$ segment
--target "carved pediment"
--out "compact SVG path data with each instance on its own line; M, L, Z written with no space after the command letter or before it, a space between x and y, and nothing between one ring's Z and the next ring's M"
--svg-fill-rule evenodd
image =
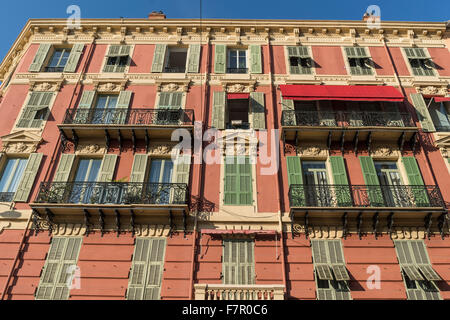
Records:
M170 143L151 143L149 147L149 149L148 153L152 155L171 155L174 144Z
M244 81L234 82L222 81L222 85L225 92L230 93L250 93L255 91L256 81Z
M424 86L416 87L417 92L422 94L425 95L434 95L445 96L448 94L448 90L446 85L444 86Z
M397 159L400 157L400 153L398 149L398 147L394 146L384 145L376 146L375 144L371 150L371 155L373 158L384 159Z
M106 145L102 144L94 143L86 143L84 144L80 144L77 146L76 153L79 154L104 154L107 152L106 149Z
M99 81L99 80L93 82L94 86L94 90L101 93L117 93L121 91L124 91L129 80L125 79L120 80L116 79L111 79L105 80L107 79Z
M4 136L0 138L2 142L2 152L5 153L27 153L25 154L36 152L39 145L43 140L39 134L29 131L21 130L23 131L18 131Z
M191 80L167 80L169 81L158 80L157 82L156 80L157 87L157 91L160 92L187 92L191 83Z
M30 86L29 91L46 92L53 92L60 91L62 85L64 81L63 79L59 79L59 80L40 81L30 80Z
M328 148L324 145L314 144L316 145L301 145L297 146L297 152L298 156L306 158L326 158L328 155Z

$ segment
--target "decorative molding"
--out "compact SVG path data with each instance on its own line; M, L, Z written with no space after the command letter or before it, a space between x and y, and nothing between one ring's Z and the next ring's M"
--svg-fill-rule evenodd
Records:
M424 95L433 95L446 96L448 93L447 85L440 86L435 86L429 85L431 86L427 86L423 87L423 86L416 87L416 91Z
M148 153L152 155L171 155L174 145L175 144L167 143L151 143L149 147L149 149Z
M397 159L400 157L400 153L398 149L399 148L395 146L383 145L374 145L371 149L371 155L373 158L386 159Z
M298 145L297 148L297 155L304 158L326 158L328 155L328 150L326 146L325 145L321 145L315 144L317 145Z
M38 134L32 131L25 130L21 130L4 136L0 138L2 142L2 151L0 151L4 153L19 154L28 154L33 153L37 151L38 147L43 141L42 137Z
M77 145L76 154L106 154L107 152L106 146L104 145L93 143L85 143Z
M29 82L30 88L29 86L29 91L50 92L55 92L60 91L61 87L64 82L64 79L62 79L54 81L47 81L31 80L30 78Z
M232 93L250 93L255 91L256 81L254 80L252 81L238 81L240 82L232 81L222 81L222 86L225 92Z
M393 227L391 234L392 239L425 239L426 237L426 231L424 227L399 227L395 226L397 227Z
M11 222L0 221L0 235L4 229L10 228L12 224L11 223Z
M53 228L52 232L54 235L65 236L78 236L85 235L87 229L85 225L81 224L73 224L61 223L59 224L55 224L54 228Z
M166 237L169 235L171 228L169 225L159 225L155 224L155 225L151 224L147 225L148 224L136 224L135 226L135 230L136 236L143 237Z
M157 79L155 82L157 86L157 91L160 92L188 92L189 88L191 84L191 80L182 79L178 80L174 79L166 80L161 79Z
M99 92L117 92L124 91L128 83L128 79L124 78L126 79L118 79L98 80L94 80L93 82L94 90L98 91Z

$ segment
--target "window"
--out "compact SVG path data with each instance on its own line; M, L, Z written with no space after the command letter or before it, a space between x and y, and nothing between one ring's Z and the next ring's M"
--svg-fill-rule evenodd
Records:
M429 106L429 112L433 122L436 131L443 132L450 132L450 113L448 110L448 103L444 102L435 102L434 99L425 99L426 106Z
M288 57L289 69L291 74L312 74L312 60L310 56L308 51L308 47L300 46L288 46L287 49L288 53Z
M254 257L254 241L241 239L223 239L223 246L222 279L224 284L245 285L255 284Z
M157 110L154 121L155 124L164 125L162 124L171 125L175 125L179 123L183 118L181 117L185 114L182 111L183 93L179 92L172 93L162 92L160 94Z
M413 75L418 76L435 76L433 69L434 65L425 48L404 48L404 52L409 62Z
M373 74L371 61L369 56L366 52L366 48L356 47L346 47L345 50L350 68L350 75L371 75Z
M402 272L409 301L410 300L439 300L441 299L438 288L435 282L442 280L432 267L428 255L424 242L421 240L396 240L394 243L398 259Z
M94 203L94 199L98 196L95 192L99 192L100 186L95 184L99 173L102 161L101 159L80 159L78 165L75 175L70 198L70 203Z
M225 195L224 200L224 205L253 205L252 175L252 166L250 163L250 157L225 157L225 178L224 191Z
M38 288L36 292L36 300L68 300L72 283L68 283L71 279L70 275L76 275L77 263L82 241L82 237L53 237L42 274Z
M298 126L336 126L336 113L334 112L330 101L294 101L295 118L295 124Z
M151 162L149 177L148 179L150 192L152 197L154 197L154 203L159 204L166 204L171 203L171 195L172 189L171 185L172 181L173 169L174 165L171 159L152 159Z
M53 92L32 92L29 99L27 103L23 109L21 116L16 126L19 128L40 128L47 119L50 113L50 104L52 100L53 96Z
M311 240L312 252L314 267L314 271L317 288L317 300L352 300L347 282L350 278L345 265L345 262L341 240Z
M27 159L15 158L9 158L6 162L0 181L0 202L8 202L13 200L15 192L16 192L20 181L24 172L27 163Z
M244 129L249 129L250 126L249 121L249 99L228 99L228 120L227 129L237 129L239 128Z
M47 67L46 68L46 72L63 72L67 62L70 55L71 49L55 49L53 54Z
M185 73L186 67L187 54L188 48L169 47L166 54L166 61L165 65L164 72L169 73Z
M136 238L136 240L132 264L127 292L127 300L160 300L160 294L164 263L166 240L165 238Z
M117 112L123 112L123 110L115 110L117 103L118 99L118 95L98 95L93 115L92 124L107 124L116 123L115 121L117 117Z
M227 73L247 73L247 50L241 49L228 49L228 56Z
M303 178L305 186L306 206L313 206L326 207L331 205L331 199L330 188L326 166L325 162L321 161L302 161L302 171L304 176Z
M400 172L397 166L396 162L383 162L375 161L374 163L382 193L382 195L386 204L391 207L400 206L408 206L404 203L406 196L405 198L403 194L406 190L400 186L404 185L401 178Z
M106 61L103 72L125 72L126 68L131 60L130 57L131 46L125 45L111 45L108 52Z

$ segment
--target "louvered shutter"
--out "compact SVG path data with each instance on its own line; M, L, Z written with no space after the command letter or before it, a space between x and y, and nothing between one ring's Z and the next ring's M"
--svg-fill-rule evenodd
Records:
M173 199L172 203L182 204L186 204L188 193L187 195L190 173L191 156L187 155L183 155L178 158L176 164L174 179L174 183L184 184L174 190L172 198Z
M297 156L287 156L286 158L288 177L288 181L290 188L289 194L290 202L291 206L305 206L305 191L303 185L303 180L301 162L300 158Z
M252 129L258 130L266 128L265 123L265 104L264 93L255 92L251 92L253 93L250 93L250 102L252 118Z
M227 157L225 160L225 170L224 193L224 205L237 205L239 202L239 188L238 181L239 177L238 172L238 168L236 162L236 158L232 157L231 159Z
M255 283L254 262L254 242L247 240L233 240L223 239L223 259L222 263L223 283L225 284L246 285Z
M238 199L240 205L253 205L252 177L252 168L249 157L236 157L237 164L238 170L238 182L239 186L238 191Z
M67 182L69 179L73 164L75 159L75 155L73 154L62 154L53 180L55 182Z
M146 154L136 154L134 157L134 163L133 161L132 171L130 179L130 182L136 183L139 182L144 182L145 179L148 160L148 155Z
M53 96L53 92L32 92L28 101L24 108L20 118L17 124L17 127L24 128L39 128L43 122L47 119L49 112L50 103ZM35 119L36 113L40 111L46 109L46 113L42 119Z
M25 169L21 179L14 197L14 202L27 202L30 193L35 181L36 176L39 170L43 155L42 153L32 153L29 158Z
M213 95L213 100L212 121L211 126L217 129L225 129L225 121L226 99L226 93L224 92L214 92Z
M112 120L113 124L124 124L126 121L127 116L129 107L130 105L133 92L131 91L121 91L119 94L116 107L114 111L114 116Z
M214 71L215 73L222 74L226 72L226 45L222 45L216 44L215 47L215 52Z
M108 50L107 59L104 67L103 72L115 72L116 67L115 63L114 65L112 64L108 65L108 62L109 58L115 57L119 57L120 51L120 45L110 45Z
M260 45L250 45L250 72L255 74L259 74L262 73L262 53L261 51L262 49Z
M334 185L336 185L334 192L335 192L337 200L339 206L346 207L351 207L353 204L351 192L349 185L348 187L348 182L344 160L343 156L330 156L330 162L332 170Z
M349 281L350 278L345 265L345 260L343 254L342 244L340 240L329 240L327 242L328 248L329 260L331 264L331 268L334 274L334 278L338 281ZM343 295L343 298L347 299L346 295Z
M368 156L359 156L361 166L364 178L368 191L368 196L370 203L369 205L372 207L381 207L385 206L378 178L372 157Z
M311 240L312 253L315 273L317 278L321 280L333 280L333 278L330 267L327 254L327 250L328 250L326 242L324 241Z
M164 62L167 46L166 44L156 44L155 49L152 66L151 72L155 73L159 73L163 72Z
M100 182L111 182L113 178L115 170L117 158L118 156L114 154L106 154L108 155L104 155L97 181Z
M283 99L281 96L282 110L282 125L285 126L295 126L297 125L297 121L295 111L295 107L294 100L288 99Z
M433 123L426 104L424 99L423 98L422 94L416 93L414 93L410 95L411 97L412 103L416 111L416 113L421 124L422 128L424 132L435 132L436 130Z
M29 72L40 72L52 46L51 44L40 44L40 45L34 58L29 68Z
M308 47L302 46L288 46L287 48L289 69L291 74L311 74L312 72L311 67L308 67L302 66L302 60L300 59L308 59L311 63L310 58L310 56L308 51ZM291 65L291 58L297 58L298 60L297 66Z
M164 267L164 256L166 244L166 240L162 238L158 239L154 238L156 239L151 239L151 245L149 253L149 260L147 272L147 278L144 296L144 300L160 300L160 294L162 278Z
M201 50L201 45L199 44L191 44L189 47L188 67L188 73L198 73L199 71L200 58Z
M76 72L77 67L82 54L84 49L84 44L74 44L72 48L68 59L66 64L64 68L64 72Z
M74 121L74 123L83 124L89 124L91 121L91 115L92 111L91 109L93 106L94 101L96 93L96 91L83 91L82 95L79 102Z
M32 108L34 111L34 115L33 119L32 119L29 127L34 128L40 128L42 124L46 121L49 115L50 111L50 104L53 96L53 92L41 92L41 95L40 100L38 106ZM43 112L44 114L41 118L37 119L35 119L37 112Z
M412 194L414 198L411 202L418 207L428 207L430 203L429 202L428 196L427 192L424 187L424 183L416 160L414 157L402 157L402 161L406 172L408 177L409 183L412 189Z
M135 247L131 269L129 278L129 282L127 292L127 300L142 300L143 298L144 290L146 282L146 272L148 268L148 259L150 243L150 239L142 238L136 238Z

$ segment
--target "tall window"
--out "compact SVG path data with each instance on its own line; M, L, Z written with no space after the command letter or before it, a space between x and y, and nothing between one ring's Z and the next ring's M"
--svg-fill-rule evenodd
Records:
M305 192L307 206L330 206L331 197L327 171L325 162L319 161L302 161L302 171L304 176Z
M231 129L240 128L245 129L249 129L250 126L249 121L249 99L228 99L227 108L228 106L228 123L227 128Z
M237 49L228 49L228 61L227 72L230 73L247 73L247 50Z
M370 57L367 53L366 48L358 47L346 47L345 50L350 68L351 75L371 75L373 74L371 62Z
M225 179L224 192L225 196L224 201L225 205L253 205L252 176L252 168L249 157L225 157Z
M103 72L124 72L130 61L131 60L130 55L131 50L131 46L127 45L111 45L108 52L107 57Z
M16 191L22 176L27 163L27 159L15 158L11 158L7 160L7 161L2 174L0 181L0 201L12 201L13 196Z
M171 192L172 188L171 187L173 171L173 163L171 159L153 159L151 162L150 172L148 181L151 194L154 199L156 204L166 204L170 203L171 197Z
M309 54L308 47L302 46L288 46L287 49L288 53L288 57L289 69L291 74L312 74L312 60Z
M255 283L254 246L254 241L250 240L238 239L227 240L223 239L223 261L222 265L223 283L225 284L246 285Z
M164 72L171 73L184 73L186 69L187 52L187 48L169 47L167 51L166 63L165 64Z
M400 173L396 162L378 162L374 162L382 193L385 203L392 207L399 206L405 206L405 200L404 194L405 190L401 187L403 184Z
M426 104L429 105L429 110L433 123L435 127L436 131L445 132L450 132L450 113L445 102L440 102L430 101L430 99L425 99Z
M91 123L96 124L107 124L114 123L116 118L116 113L115 109L117 104L118 99L118 95L98 95L93 118ZM117 112L124 112L122 109Z
M53 54L47 67L46 68L46 72L63 72L67 62L70 55L71 49L55 49Z
M75 175L74 182L70 202L73 203L92 203L91 199L95 194L96 186L93 182L97 181L98 174L101 166L102 160L98 159L80 159L77 170Z
M404 52L408 60L414 76L434 76L434 70L433 72L434 65L425 48L404 48Z

